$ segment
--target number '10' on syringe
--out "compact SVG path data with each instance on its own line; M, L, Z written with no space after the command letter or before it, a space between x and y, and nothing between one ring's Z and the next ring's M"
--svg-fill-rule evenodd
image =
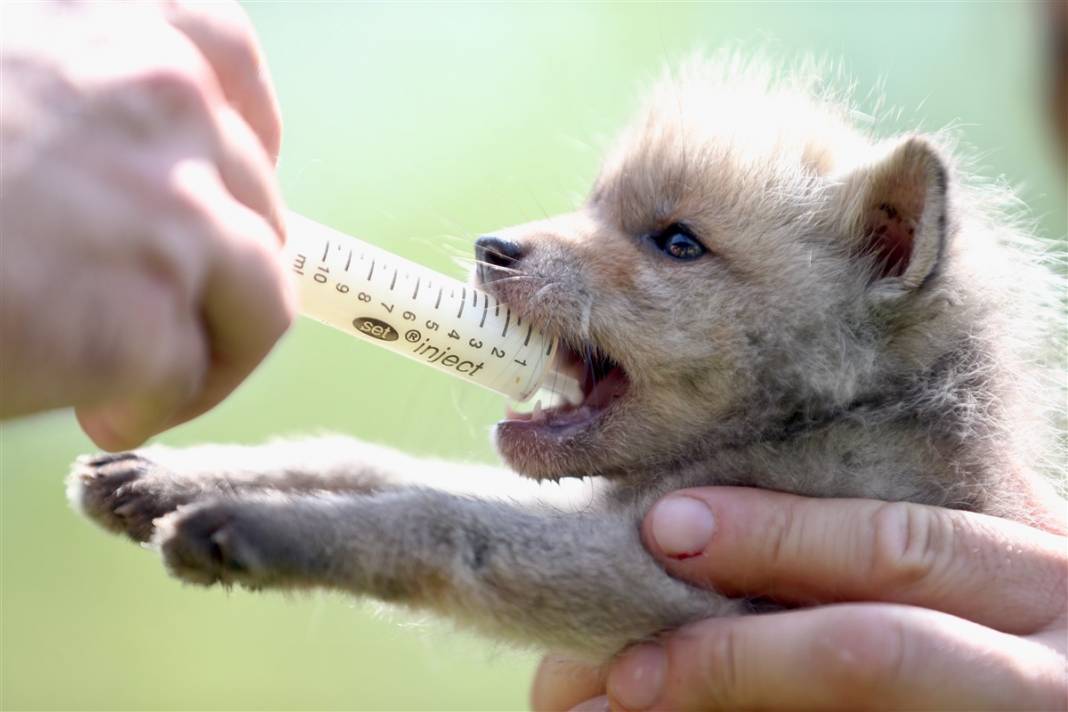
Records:
M581 389L574 378L553 368L558 344L490 294L289 211L287 218L286 256L297 284L302 314L427 365L522 402L544 387L573 402L581 402Z

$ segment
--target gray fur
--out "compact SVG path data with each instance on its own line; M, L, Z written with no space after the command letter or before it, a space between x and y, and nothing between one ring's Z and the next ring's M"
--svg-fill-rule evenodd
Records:
M519 314L578 346L593 343L625 368L631 385L624 396L588 427L523 437L507 422L497 426L497 446L513 472L419 460L349 439L243 447L161 448L79 461L70 482L70 499L104 527L157 543L172 574L187 581L267 588L332 588L435 611L499 638L603 658L628 643L702 617L745 613L747 604L688 587L666 575L642 549L638 526L651 504L664 493L691 485L738 484L809 495L904 500L985 512L1050 527L1040 505L1042 454L1052 451L1040 394L1052 394L1036 353L1059 309L1053 280L1022 230L999 211L1008 195L969 180L942 135L875 139L849 125L845 106L823 95L806 75L773 82L769 68L730 57L694 64L662 84L607 161L587 203L573 213L495 233L523 244L522 278L486 285ZM693 263L675 263L649 250L642 236L678 220L687 222L711 253ZM911 258L899 263L878 236L912 230Z

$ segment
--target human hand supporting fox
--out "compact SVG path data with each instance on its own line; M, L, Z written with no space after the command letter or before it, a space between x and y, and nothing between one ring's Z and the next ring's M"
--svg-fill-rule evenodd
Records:
M547 657L533 685L535 709L703 709L1064 709L1068 703L1065 636L1068 631L1068 544L1064 537L1064 501L1051 499L1047 525L1054 533L984 515L913 504L855 500L819 500L740 488L706 488L679 492L661 501L644 520L643 537L648 548L674 577L731 595L766 595L788 606L823 604L816 607L767 615L705 621L682 628L655 643L632 647L608 666L596 668Z

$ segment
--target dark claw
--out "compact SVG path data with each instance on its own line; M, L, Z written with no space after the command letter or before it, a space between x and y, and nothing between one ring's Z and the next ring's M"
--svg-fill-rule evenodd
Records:
M141 459L140 456L133 452L122 452L118 453L106 453L93 456L86 456L82 463L91 467L102 467L114 463L134 459Z

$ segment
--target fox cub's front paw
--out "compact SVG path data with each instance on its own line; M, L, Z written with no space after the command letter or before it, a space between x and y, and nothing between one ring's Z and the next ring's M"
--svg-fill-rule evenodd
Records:
M200 502L184 507L160 520L155 541L159 547L167 567L173 575L188 582L209 585L216 583L227 585L238 583L250 588L298 586L310 562L302 550L313 542L303 540L299 527L294 528L284 513L287 497L280 494L266 494L242 500L217 499Z
M126 534L136 541L147 541L153 536L153 520L192 500L200 492L188 483L184 483L168 469L136 452L80 457L74 464L67 483L67 494L71 503L91 519L108 530Z

